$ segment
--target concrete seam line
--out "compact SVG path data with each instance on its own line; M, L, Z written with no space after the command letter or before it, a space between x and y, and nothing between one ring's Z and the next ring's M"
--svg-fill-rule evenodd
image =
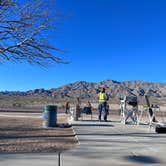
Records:
M73 127L72 128L73 132L75 136L78 143L79 146L80 144L80 142L76 133Z

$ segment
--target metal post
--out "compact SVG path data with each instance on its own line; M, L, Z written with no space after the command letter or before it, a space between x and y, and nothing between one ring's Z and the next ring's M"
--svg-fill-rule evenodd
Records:
M61 159L60 152L58 152L58 166L61 166Z
M52 102L54 106L55 104L55 94L51 94L53 95L51 96L52 98Z
M76 108L74 114L74 120L77 121L78 121L78 119L80 116L80 101L79 97L77 97L76 104Z

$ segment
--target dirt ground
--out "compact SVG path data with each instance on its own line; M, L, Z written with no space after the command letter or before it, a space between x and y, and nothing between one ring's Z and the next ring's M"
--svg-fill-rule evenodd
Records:
M4 115L4 113L0 112L0 153L41 153L54 152L61 151L73 148L77 145L77 141L74 133L73 132L72 128L63 128L57 127L44 129L43 127L42 129L42 120L41 116L37 116L32 118L31 116L26 116L26 114L22 115L19 118L19 115L15 116L16 115L10 114ZM65 122L64 118L63 120L58 122L64 123Z
M61 151L73 148L78 145L78 143L72 128L63 128L57 127L44 129L42 126L42 111L40 110L12 109L6 109L2 108L4 109L0 109L0 153L41 153L54 152ZM120 121L120 114L119 110L110 110L110 115L108 116L108 120L115 121ZM60 117L58 114L58 119L57 123L59 124L67 122L67 117L62 113ZM93 119L97 119L97 110L93 110ZM148 118L145 112L142 121L148 122ZM162 120L161 118L165 117L165 111L163 115L157 116L157 120ZM61 110L60 113L65 112ZM86 116L87 119L87 115Z

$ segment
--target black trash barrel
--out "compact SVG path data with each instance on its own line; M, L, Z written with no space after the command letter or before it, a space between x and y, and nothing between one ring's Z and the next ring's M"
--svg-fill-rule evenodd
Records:
M158 125L157 125L155 129L155 132L158 133L166 133L166 126L162 125L164 126Z
M43 114L43 128L51 127L55 127L57 123L57 106L53 105L48 105L44 107Z

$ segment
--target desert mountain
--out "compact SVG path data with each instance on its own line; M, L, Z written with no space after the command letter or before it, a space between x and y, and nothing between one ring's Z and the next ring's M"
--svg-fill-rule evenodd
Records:
M134 94L138 96L144 94L159 98L163 98L166 97L166 83L153 83L141 81L130 81L120 82L112 80L107 80L97 83L87 82L83 81L67 84L58 88L54 88L47 90L43 89L39 89L31 90L24 92L1 92L1 94L10 95L17 95L32 96L36 96L40 95L45 96L51 96L58 100L79 97L83 99L90 99L92 100L96 98L96 91L99 87L104 86L106 89L111 98L118 98L121 96L130 94Z

